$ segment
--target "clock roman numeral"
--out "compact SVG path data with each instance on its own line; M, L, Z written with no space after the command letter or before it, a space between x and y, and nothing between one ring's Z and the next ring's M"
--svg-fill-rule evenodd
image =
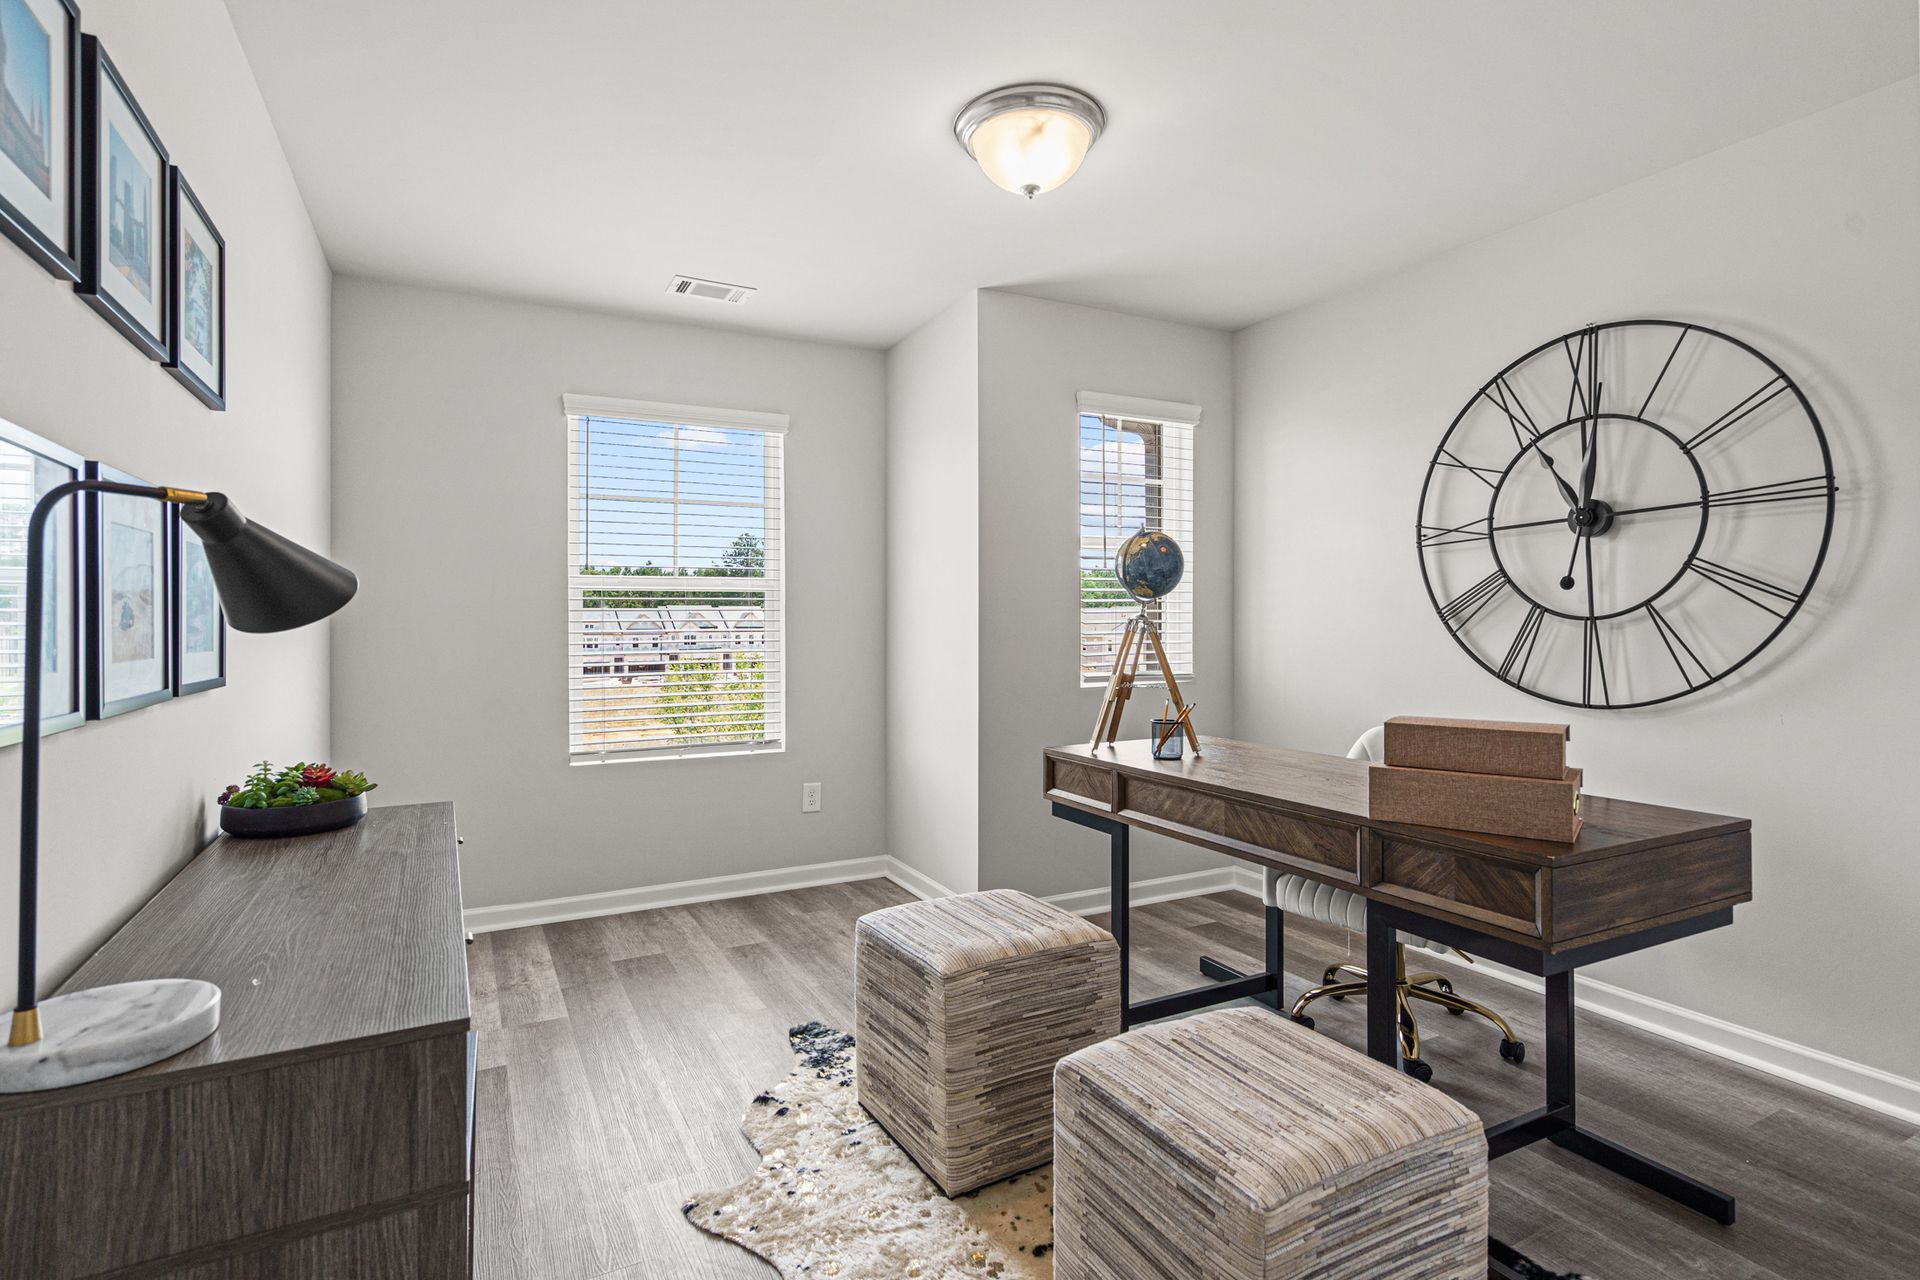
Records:
M1703 683L1710 683L1716 676L1688 645L1674 624L1650 602L1644 606L1644 610L1674 662L1682 679L1690 690L1699 687L1691 674L1687 660L1697 669Z
M1589 706L1594 705L1595 676L1597 671L1601 700L1600 705L1611 705L1604 657L1602 637L1598 621L1591 616L1583 621L1583 655L1582 702Z
M1681 345L1692 330L1690 325L1682 328L1674 344L1648 392L1636 416L1644 418L1658 389L1677 355Z
M1451 452L1443 448L1439 452L1440 460L1436 465L1466 471L1491 489L1498 489L1497 481L1487 478L1490 476L1499 477L1502 473L1500 469L1477 466L1464 461Z
M1528 444L1539 440L1542 436L1531 415L1515 389L1500 374L1489 386L1491 390L1483 389L1480 395L1502 411L1509 423L1517 446L1524 449Z
M1423 525L1419 526L1419 542L1422 547L1454 545L1490 540L1490 516L1483 516L1461 525L1450 527Z
M1696 556L1687 563L1689 569L1760 609L1784 620L1789 615L1768 602L1769 598L1792 606L1798 603L1799 597L1796 593L1748 573Z
M1824 497L1838 490L1830 475L1820 475L1800 479L1756 485L1710 493L1704 501L1709 508L1733 507L1792 501Z
M1439 611L1442 619L1456 634L1489 603L1500 595L1509 584L1503 573L1497 569L1461 593Z
M1500 677L1516 683L1523 683L1526 670L1537 642L1545 611L1540 605L1533 605L1522 622L1499 670Z
M1709 425L1684 442L1681 447L1689 453L1716 438L1788 390L1789 384L1783 375L1776 374Z

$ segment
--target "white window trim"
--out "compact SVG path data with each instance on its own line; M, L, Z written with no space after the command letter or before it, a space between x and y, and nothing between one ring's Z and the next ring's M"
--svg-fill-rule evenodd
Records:
M684 425L785 434L790 426L787 414L686 405L627 399L567 394L562 397L563 412L569 417L592 417L663 422Z
M1199 405L1088 391L1079 391L1076 398L1079 412L1084 414L1119 417L1171 425L1199 426L1203 409Z
M570 455L576 444L577 419L604 418L759 432L783 436L788 433L789 416L782 413L740 410L568 393L561 396L562 418L568 430ZM786 620L784 601L778 613L778 646L782 667L777 693L770 698L782 730L778 739L760 743L723 743L678 747L615 748L604 752L568 752L569 767L785 753L792 737L787 721ZM786 581L784 452L781 464L781 532L766 539L767 550L779 563L778 590L784 594ZM572 575L573 549L569 546L569 595L576 589ZM569 493L569 511L573 508L574 494ZM569 665L575 659L569 642Z

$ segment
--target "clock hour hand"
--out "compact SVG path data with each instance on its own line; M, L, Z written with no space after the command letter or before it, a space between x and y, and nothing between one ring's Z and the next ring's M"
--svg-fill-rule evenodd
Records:
M1558 473L1552 457L1536 446L1535 451L1539 456L1542 466L1550 472L1563 497L1570 507L1577 507L1581 505L1578 496L1570 485Z

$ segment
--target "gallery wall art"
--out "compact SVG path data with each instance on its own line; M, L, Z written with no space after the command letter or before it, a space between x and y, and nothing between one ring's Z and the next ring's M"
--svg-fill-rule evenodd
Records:
M80 210L76 164L81 108L80 56L81 42L79 11L69 0L0 0L0 231L59 279L79 281Z
M70 0L0 0L0 231L54 276L72 282L79 295L144 355L160 364L210 410L226 408L226 245L209 212L171 157L129 85L98 38L81 32L79 7Z

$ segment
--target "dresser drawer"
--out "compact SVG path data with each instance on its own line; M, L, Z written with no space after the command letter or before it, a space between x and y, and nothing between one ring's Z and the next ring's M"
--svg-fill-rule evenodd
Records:
M1541 937L1543 873L1538 866L1489 858L1483 854L1466 855L1444 847L1394 838L1380 840L1379 868L1373 891L1382 898L1397 898L1416 908L1534 938Z

